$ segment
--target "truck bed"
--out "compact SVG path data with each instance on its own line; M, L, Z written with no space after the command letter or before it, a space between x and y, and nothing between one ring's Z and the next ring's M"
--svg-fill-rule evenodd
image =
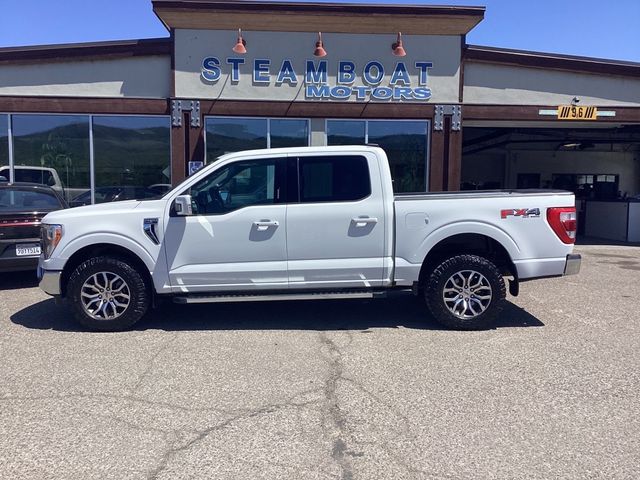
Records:
M556 196L561 195L573 195L573 193L565 190L539 189L504 189L500 190L477 190L467 191L445 192L434 192L426 193L422 192L412 193L395 193L393 198L397 201L428 199L448 199L493 198L518 197L552 195Z
M516 267L520 279L524 279L558 275L563 273L567 254L571 253L573 245L563 244L549 224L547 218L547 209L557 207L574 207L574 193L562 190L534 189L516 190L502 190L399 194L394 196L395 224L395 279L398 284L404 284L416 276L426 255L442 241L461 235L476 235L494 240L506 251Z

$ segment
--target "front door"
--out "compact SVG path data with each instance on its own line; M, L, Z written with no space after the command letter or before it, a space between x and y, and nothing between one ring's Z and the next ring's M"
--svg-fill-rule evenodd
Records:
M331 289L336 288L368 288L382 285L384 269L385 235L385 213L378 167L374 158L370 159L362 155L335 154L318 156L304 156L294 159L297 164L299 192L295 202L289 204L287 212L287 229L289 288ZM289 172L296 170L289 161Z
M176 292L201 292L213 290L237 291L282 288L287 288L286 239L286 206L283 201L284 195L283 187L286 164L285 159L268 158L256 160L243 160L223 165L182 193L192 195L193 216L170 216L165 235L166 256L172 290Z

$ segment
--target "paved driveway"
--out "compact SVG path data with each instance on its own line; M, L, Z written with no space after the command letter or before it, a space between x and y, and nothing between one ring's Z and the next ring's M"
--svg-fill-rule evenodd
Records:
M640 479L640 247L582 246L583 270L579 276L522 284L522 294L509 305L496 329L480 332L458 332L441 329L428 317L419 300L401 294L387 300L180 306L167 305L142 322L135 331L120 333L83 332L69 317L69 313L38 290L29 276L1 274L0 292L0 478L120 479L137 478L275 479L530 478L569 478Z

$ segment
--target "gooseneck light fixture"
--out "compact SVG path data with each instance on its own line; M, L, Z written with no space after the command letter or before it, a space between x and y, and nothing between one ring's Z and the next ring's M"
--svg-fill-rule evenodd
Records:
M242 36L242 32L241 29L238 29L238 34L237 41L235 45L232 49L234 53L241 54L246 54L247 50L246 49L246 42Z
M402 36L401 32L398 32L396 42L391 45L392 51L394 56L397 56L402 57L406 56L406 52L404 48L403 47Z
M328 54L324 48L322 39L321 32L318 32L318 38L313 55L317 57L324 57Z

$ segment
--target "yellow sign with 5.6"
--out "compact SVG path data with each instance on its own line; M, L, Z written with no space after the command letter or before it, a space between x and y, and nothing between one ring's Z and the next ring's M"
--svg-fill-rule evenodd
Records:
M557 112L557 116L558 120L597 120L597 107L591 106L562 105L558 107Z

